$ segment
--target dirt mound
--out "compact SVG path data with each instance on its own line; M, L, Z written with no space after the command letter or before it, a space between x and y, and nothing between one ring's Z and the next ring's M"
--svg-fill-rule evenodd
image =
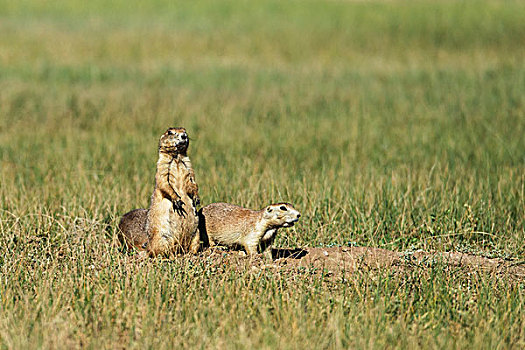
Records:
M469 271L484 271L504 275L517 280L525 280L525 262L513 262L497 258L493 259L456 252L449 252L445 253L420 251L410 252L396 252L378 248L362 247L331 247L329 248L315 248L293 249L276 248L272 249L272 261L266 260L260 256L252 257L243 256L237 251L209 250L203 253L215 266L234 265L242 269L249 268L253 270L266 269L300 269L322 273L326 275L339 276L343 273L355 271L357 269L394 269L398 270L414 268L428 268L437 264L446 265Z

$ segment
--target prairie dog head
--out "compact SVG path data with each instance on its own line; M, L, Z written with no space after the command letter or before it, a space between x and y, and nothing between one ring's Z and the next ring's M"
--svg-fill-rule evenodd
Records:
M291 204L287 203L279 203L275 204L272 204L266 207L264 210L263 218L272 226L281 227L290 227L294 225L294 223L298 221L301 215L299 211L294 208Z
M187 149L189 145L189 138L185 128L179 127L176 128L172 127L165 131L160 138L159 143L159 151L172 154L175 153L184 153Z

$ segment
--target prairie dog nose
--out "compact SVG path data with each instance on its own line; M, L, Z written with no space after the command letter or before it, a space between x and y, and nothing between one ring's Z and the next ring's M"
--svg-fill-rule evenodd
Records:
M301 214L299 212L297 215L297 218L301 217Z

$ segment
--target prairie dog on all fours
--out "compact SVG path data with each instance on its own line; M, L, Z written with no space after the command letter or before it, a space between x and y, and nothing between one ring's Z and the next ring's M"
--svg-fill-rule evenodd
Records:
M125 214L121 219L119 223L119 228L123 239L128 248L134 247L139 250L146 250L147 248L148 236L146 230L146 222L148 213L147 209L142 208L133 210Z
M245 249L246 253L250 255L264 252L273 242L276 236L277 230L282 227L292 227L298 220L301 214L290 203L282 203L272 204L260 210L253 210L226 203L213 203L202 208L199 212L199 229L202 236L207 238L211 246L217 245L234 246L240 245Z
M160 254L166 254L174 252L196 252L200 245L198 229L198 217L196 207L199 203L198 188L195 182L194 173L187 151L189 144L189 138L184 128L169 128L159 139L157 168L155 178L155 187L151 199L151 204L148 210L145 228L148 236L147 249L149 255L154 256Z

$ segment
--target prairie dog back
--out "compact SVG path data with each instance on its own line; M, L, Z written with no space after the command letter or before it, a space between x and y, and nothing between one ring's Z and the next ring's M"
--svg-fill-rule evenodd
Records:
M201 214L199 220L203 221L199 226L205 226L205 230L208 236L209 244L221 244L229 246L238 244L242 237L249 228L254 226L260 215L257 211L226 203L213 203L202 208L199 213Z

